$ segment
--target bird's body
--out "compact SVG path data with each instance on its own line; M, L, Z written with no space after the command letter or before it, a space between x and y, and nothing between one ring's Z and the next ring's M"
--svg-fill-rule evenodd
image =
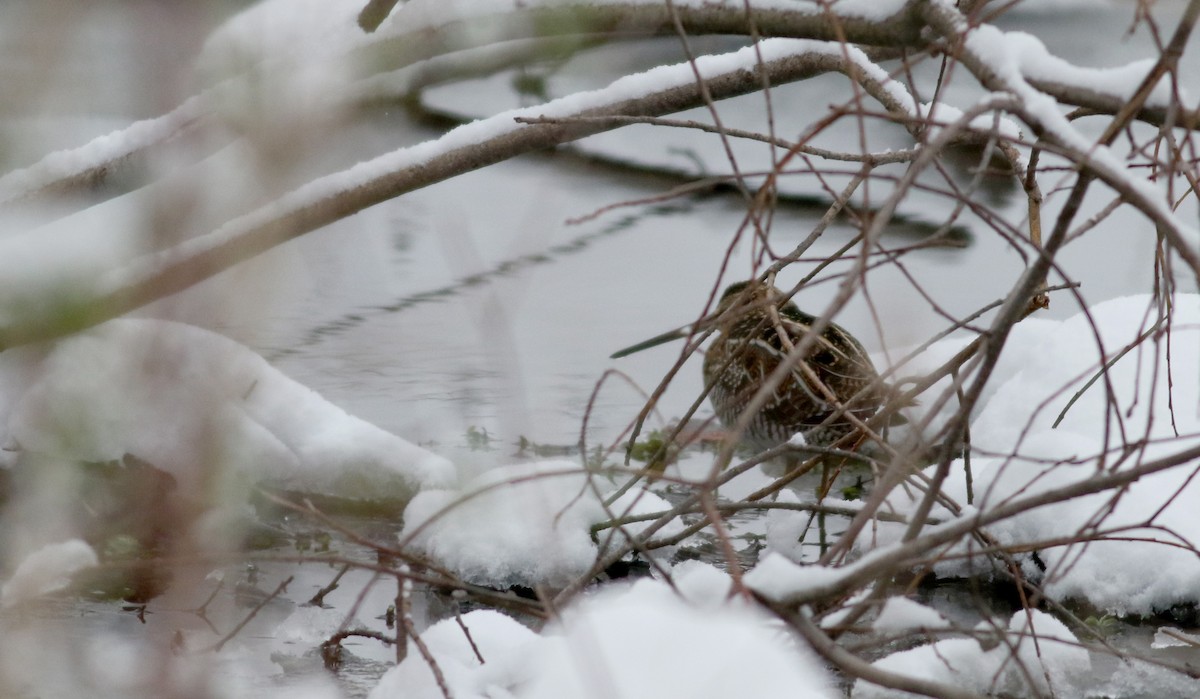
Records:
M758 448L770 448L801 434L810 446L829 446L854 430L854 420L865 421L886 401L887 391L862 345L842 327L830 322L814 340L801 361L797 361L749 424L743 439ZM725 290L714 318L719 333L705 356L703 371L706 383L711 386L709 397L717 415L726 426L735 425L752 397L793 350L803 343L818 319L797 309L777 288L758 281L736 283Z
M757 280L735 283L724 291L715 313L694 325L660 335L614 354L615 359L701 330L715 329L717 333L702 367L711 402L719 419L728 427L736 425L755 394L783 362L788 362L791 368L747 426L742 440L760 449L774 447L801 433L808 445L822 447L833 445L878 411L892 393L892 388L881 380L863 346L842 327L829 321L814 339L806 341L818 319L799 310L778 288ZM807 347L801 360L790 358L797 347ZM847 449L854 444L840 444Z

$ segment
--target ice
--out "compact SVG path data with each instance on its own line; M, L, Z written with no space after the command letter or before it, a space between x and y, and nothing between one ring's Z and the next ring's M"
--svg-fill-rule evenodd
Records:
M1169 627L1160 627L1155 633L1154 638L1151 644L1151 648L1158 649L1176 647L1188 647L1193 648L1200 647L1200 636L1184 632L1180 629Z

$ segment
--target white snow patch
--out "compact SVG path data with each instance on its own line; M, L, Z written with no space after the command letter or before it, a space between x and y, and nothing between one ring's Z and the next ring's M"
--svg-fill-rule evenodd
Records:
M922 103L921 112L929 123L926 133L926 138L931 141L937 138L941 130L947 126L964 118L965 112L961 109L943 102ZM983 113L974 117L968 122L968 126L975 131L986 133L994 132L998 136L1017 142L1021 139L1021 131L1019 125L1010 118L993 113Z
M1021 32L1006 33L993 26L984 24L973 28L965 35L964 48L987 64L1022 103L1033 121L1059 142L1087 156L1088 164L1102 179L1123 185L1137 195L1128 197L1137 205L1152 210L1158 218L1185 240L1194 240L1200 233L1178 216L1154 182L1129 174L1122 159L1109 148L1097 144L1078 130L1065 116L1061 105L1052 97L1033 88L1026 80L1027 73L1042 79L1070 83L1087 72L1054 59L1037 39ZM1090 74L1089 83L1098 88L1117 88L1108 92L1124 100L1136 86L1138 68L1113 73L1100 71ZM1151 106L1167 106L1170 101L1163 82L1155 87L1146 103ZM1190 108L1195 105L1195 98L1181 94L1181 102Z
M599 696L615 699L634 699L682 696L704 699L751 696L761 699L839 696L829 675L811 653L774 620L740 597L728 597L729 577L708 565L696 563L677 567L671 574L682 597L661 581L643 580L631 586L614 585L595 595L578 600L539 636L497 612L473 612L462 617L485 663L481 665L455 620L441 621L422 635L455 699L540 699ZM440 699L443 695L421 655L411 645L406 660L383 677L368 699Z
M521 678L516 672L531 647L536 646L537 634L508 616L493 610L476 610L462 616L462 627L455 618L443 620L421 633L420 637L429 650L443 676L451 695L457 699L479 699L508 696L507 689L516 685ZM405 660L387 672L369 695L367 699L433 699L444 696L430 667L414 643L410 639Z
M643 490L632 490L624 494L607 511L602 500L616 489L606 479L592 475L597 492L588 487L589 474L575 461L545 461L492 469L464 485L461 489L426 491L417 495L407 507L401 539L469 581L504 587L516 584L565 585L589 569L600 551L590 532L591 526L617 516L669 510L671 506L658 496ZM664 535L677 530L683 525L676 522L659 531ZM598 533L601 543L614 535L610 529ZM644 524L626 526L635 534ZM616 543L625 541L620 534L614 534Z
M525 699L552 699L588 696L590 691L606 697L627 699L678 696L716 699L734 696L773 697L838 697L829 677L809 651L757 608L737 597L720 606L697 607L673 593L665 584L646 580L625 591L606 591L566 612L561 624L548 630L531 664L531 679L516 695Z
M770 599L778 601L812 588L829 584L842 575L838 570L818 565L798 565L775 552L766 556L750 571L744 576L744 583L751 589Z
M0 588L0 606L8 608L39 597L63 590L69 585L73 576L81 571L98 565L97 555L86 542L76 539L47 545L26 557L18 566L12 577Z
M797 510L773 509L767 511L764 555L777 554L787 559L799 563L805 559L805 549L801 541L802 536L810 524L813 518L811 513ZM801 501L798 495L791 489L784 489L776 496L776 503L799 504Z
M51 183L58 179L77 175L128 156L140 149L162 141L178 133L190 123L201 117L203 110L203 98L192 97L170 112L162 116L139 121L94 139L81 147L51 152L33 165L0 175L0 202L17 199Z
M807 441L803 434L804 433L797 432L790 437L788 441L788 445L795 447L802 448L807 446Z
M873 625L877 631L904 631L912 629L942 629L950 627L950 623L938 612L927 606L903 597L891 597L886 600Z
M367 42L368 37L357 25L357 16L365 3L358 0L266 0L255 4L235 15L211 33L205 43L197 60L200 71L211 76L232 77L240 71L263 61L290 59L312 64Z
M129 454L175 476L185 495L210 475L214 464L225 467L233 478L294 489L367 499L406 499L421 487L446 485L456 476L450 462L344 412L308 388L288 378L251 350L214 332L179 323L145 319L119 319L45 347L20 348L0 354L0 423L5 429L3 442L25 451L85 462L113 461Z
M347 622L345 610L313 605L299 605L269 634L276 645L295 644L302 647L315 647L328 639L341 628L353 625ZM360 622L353 626L363 626Z
M1160 627L1155 633L1151 646L1154 649L1161 649L1175 647L1195 648L1200 647L1200 636L1184 632L1180 629L1169 627Z
M972 423L974 507L980 509L1092 478L1111 469L1124 469L1174 454L1200 443L1200 351L1200 296L1180 294L1174 300L1171 333L1148 339L1122 357L1068 409L1056 428L1054 422L1089 378L1154 324L1149 295L1109 300L1065 321L1020 322L1006 347L989 393ZM1177 543L1200 541L1200 519L1195 517L1194 503L1200 502L1200 463L1191 462L1141 478L1118 494L1096 494L1028 511L987 528L1001 544L1027 544L1085 535L1094 524L1117 535L1081 545L1038 547L1039 555L1047 567L1042 585L1055 599L1080 598L1114 614L1146 614L1176 605L1200 603L1200 559ZM966 481L961 463L954 466L943 491L958 502L966 504ZM884 544L898 539L900 528L880 522L873 539L862 538L860 546ZM1120 460L1122 440L1149 439L1142 449ZM939 564L939 575L973 573L969 564ZM909 512L915 504L898 491L889 500L896 511ZM1026 573L1042 576L1026 558ZM1103 358L1097 347L1097 334L1104 346Z
M1039 38L1024 32L1015 31L1003 33L1007 55L1016 61L1021 74L1027 79L1049 81L1076 86L1125 99L1131 99L1157 61L1151 58L1135 61L1126 65L1108 68L1097 68L1077 66L1052 54ZM1168 105L1172 97L1172 88L1169 77L1164 77L1155 87L1147 101L1149 105L1163 107Z

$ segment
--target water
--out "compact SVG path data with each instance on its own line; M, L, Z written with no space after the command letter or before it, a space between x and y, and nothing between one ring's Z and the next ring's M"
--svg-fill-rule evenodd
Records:
M150 311L214 326L259 350L281 369L354 414L453 458L467 473L512 462L521 438L561 448L576 444L586 415L588 444L612 444L630 422L679 350L671 345L613 362L612 351L697 318L724 265L730 282L757 271L750 244L732 245L746 208L737 193L665 198L678 181L560 155L535 153L396 199L303 237ZM160 81L150 95L133 89L165 47L140 44L122 5L86 11L101 23L77 23L78 53L57 55L65 77L42 108L54 121L5 111L6 166L30 162L40 154L172 106L187 89ZM966 248L935 248L906 255L905 270L938 305L932 307L894 265L873 269L863 290L837 318L875 353L919 343L945 326L943 313L959 317L1003 296L1025 265L1022 255L968 211L954 221L971 239ZM1154 229L1122 208L1101 230L1068 247L1061 262L1090 302L1150 288ZM299 576L243 635L252 658L242 677L247 684L276 686L319 673L310 637L277 643L261 636L337 572L324 564L260 563L258 588L269 591L289 574ZM50 607L47 624L20 642L31 647L81 631L112 635L132 651L173 642L168 629L204 629L193 608L210 588L196 587L191 596L159 601L144 622L104 601ZM1123 39L1134 6L1117 4L1076 14L1017 15L1003 25L1041 35L1058 55L1082 65L1112 65L1150 54L1145 30ZM581 144L589 153L696 174L728 170L719 142L682 131L630 127ZM363 114L311 148L304 171L323 172L437 133L387 110ZM546 80L554 94L595 85L654 61L678 60L678 44L665 40L597 49ZM835 75L774 91L778 132L787 136L845 98L844 80ZM521 102L511 91L512 74L430 92L429 105L471 116ZM384 631L380 615L395 596L394 584L356 570L328 602L340 611L353 603L351 592L367 589L365 623ZM375 641L347 642L354 656L340 677L355 694L365 693L393 652ZM776 212L771 239L779 251L787 251L816 226L824 206L785 205ZM649 426L663 426L683 413L702 388L696 358L673 381ZM917 190L900 209L918 235L946 222L953 210L947 198ZM781 276L781 285L793 282L851 238L855 229L843 222L834 225L802 261ZM1022 221L1022 194L1007 182L987 181L975 197L1013 223ZM842 265L834 265L796 297L800 306L815 312L830 303ZM763 128L762 99L750 96L721 105L729 126ZM743 516L730 520L737 545L752 554L762 534L762 518ZM231 587L216 596L222 631L246 614ZM930 593L931 602L969 619L970 595ZM735 145L741 167L756 171L769 162L761 145ZM892 128L870 128L872 148L906 147L907 138ZM813 177L797 175L783 180L787 193L824 197ZM204 21L159 23L174 27L190 47L206 32ZM723 492L733 500L768 481L750 473ZM979 93L968 81L957 81L949 99L965 105ZM444 613L432 597L417 600L422 624ZM851 124L816 145L835 147L858 138ZM686 553L721 562L723 555L708 539ZM861 204L878 204L890 186L879 180ZM1077 308L1060 296L1047 315L1062 318ZM244 582L249 573L241 563L225 567L227 580ZM200 173L221 173L223 153L196 167ZM646 202L613 209L574 225L569 222L620 202ZM1188 50L1183 75L1200 71L1196 50ZM368 551L339 538L334 546L363 558ZM9 8L0 26L20 26L20 9ZM1089 198L1082 220L1107 203L1098 195ZM124 54L110 37L126 37L135 48ZM9 43L0 52L27 55L28 46ZM1182 3L1158 3L1155 11L1176 14ZM29 70L13 61L5 70L21 79ZM896 232L885 241L894 246L913 240ZM704 454L691 456L687 466L704 469ZM480 432L488 434L488 449L475 449ZM64 674L62 694L79 693ZM803 496L813 492L811 479L796 486ZM829 177L834 189L846 181L845 173ZM1060 196L1046 207L1049 222ZM1053 194L1053 176L1042 187Z
M569 158L533 154L396 199L289 245L299 252L308 293L281 300L257 323L280 328L258 345L286 371L357 414L415 440L459 447L469 426L484 428L504 442L575 443L588 399L606 369L620 369L645 391L653 387L678 350L669 346L615 362L607 358L611 351L696 318L729 251L727 281L748 277L756 270L748 243L728 249L742 221L745 206L735 193L622 207L575 226L566 222L619 202L660 198L673 185L616 168L585 166ZM1002 297L1025 265L1023 256L969 212L956 222L971 234L970 247L926 250L905 256L906 269L938 304L933 308L892 265L872 270L864 290L837 319L874 351L917 344L945 326L942 312L959 317ZM1068 247L1061 261L1089 303L1151 288L1153 228L1122 210L1099 231ZM1088 35L1112 35L1111 45L1072 33L1068 15L1018 15L1009 25L1041 34L1064 58L1086 65L1111 65L1148 51L1145 31L1124 39L1131 8L1091 9ZM717 143L677 129L620 130L583 142L589 152L688 169L697 157L714 171L728 170ZM601 83L636 59L663 60L672 53L672 40L661 40L638 50L607 48L578 59L548 80L553 93ZM808 121L846 94L840 77L778 89L773 97L781 134ZM432 92L429 104L470 115L515 105L510 73ZM613 380L600 394L588 425L602 441L616 435L643 402L637 392ZM778 250L788 250L813 228L824 207L781 207L773 223L772 241ZM1015 224L1024 219L1024 197L1008 183L992 180L976 195ZM797 279L854 235L848 225L835 225L801 262L782 275L781 284ZM932 227L945 222L949 201L916 190L900 213ZM667 418L680 414L699 391L699 366L686 367L661 403ZM809 311L825 308L836 289L837 264L798 295L797 302ZM749 97L722 104L723 116L732 126L761 127L761 100ZM811 178L789 176L782 185L791 192L820 195ZM739 152L745 171L763 165L762 150L752 143ZM1075 302L1060 294L1046 316L1063 318L1076 312ZM874 146L900 145L895 134L883 129L871 131ZM1045 222L1054 220L1053 176L1047 176ZM401 124L406 143L433 135ZM968 104L969 88L957 80L954 98ZM887 183L874 183L872 202L887 192ZM1081 219L1107 202L1097 195Z

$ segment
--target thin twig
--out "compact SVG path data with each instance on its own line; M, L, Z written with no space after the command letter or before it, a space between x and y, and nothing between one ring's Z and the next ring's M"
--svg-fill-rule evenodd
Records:
M287 587L293 580L295 576L289 576L279 584L273 592L262 600L259 603L239 624L224 637L213 645L210 650L218 652L223 648L225 644L233 638L269 603L285 591Z

